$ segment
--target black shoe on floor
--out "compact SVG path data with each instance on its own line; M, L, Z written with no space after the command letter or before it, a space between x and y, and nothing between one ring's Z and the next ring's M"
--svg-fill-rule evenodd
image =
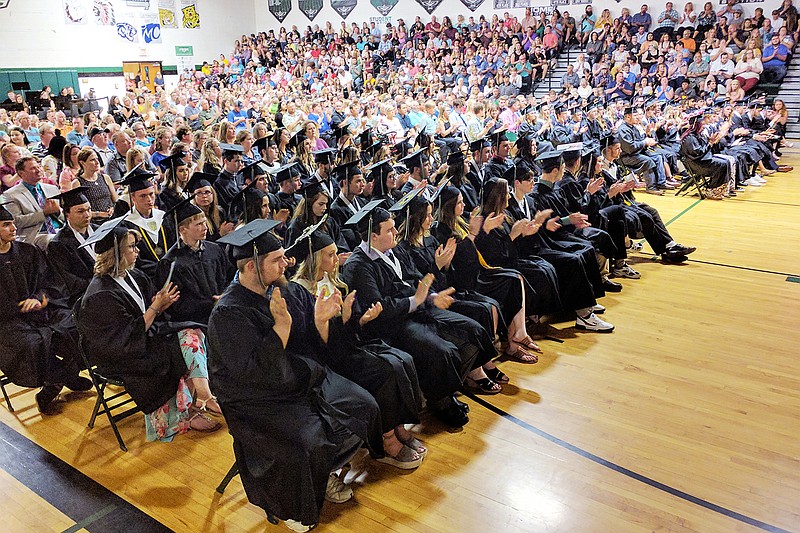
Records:
M679 253L667 252L662 255L662 261L669 263L680 263L685 262L688 258L687 256Z
M47 384L35 395L36 402L40 413L46 413L52 402L59 394L64 386L60 385Z
M455 397L452 398L452 399L456 406L460 409L461 409L464 414L466 414L470 412L470 408L468 404L462 402Z
M459 428L465 425L469 422L469 418L454 402L449 407L442 409L434 409L433 412L438 419L447 425L453 428Z
M674 254L678 254L686 256L696 251L696 247L686 246L680 244L676 244L667 250L667 253Z
M622 284L615 282L609 279L604 279L602 284L603 288L607 292L621 292L623 288Z
M68 388L73 391L80 392L87 391L93 388L93 384L90 379L80 376L75 376L63 384Z

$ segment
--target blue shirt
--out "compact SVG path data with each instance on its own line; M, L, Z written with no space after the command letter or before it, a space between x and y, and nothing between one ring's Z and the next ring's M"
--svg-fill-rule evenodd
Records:
M763 63L764 67L786 66L786 60L785 60L788 55L788 49L781 43L779 43L777 53L777 55L784 56L784 60L781 60L776 57L773 58L768 61ZM770 44L765 47L761 57L770 56L776 51L774 46Z
M228 112L227 121L232 123L240 118L247 118L247 112L241 109L237 112L235 109ZM235 129L238 130L246 128L246 121L238 123Z
M632 25L638 28L639 25L643 25L647 33L651 27L652 21L652 17L647 13L641 15L641 12L632 16Z

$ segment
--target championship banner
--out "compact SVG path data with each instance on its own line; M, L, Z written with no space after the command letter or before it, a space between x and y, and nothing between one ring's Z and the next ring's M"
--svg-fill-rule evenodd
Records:
M291 0L268 0L268 8L270 12L279 22L283 22L291 10Z
M388 14L397 4L399 0L370 0L370 2L374 8L384 16L388 15Z
M331 0L331 6L344 20L353 10L357 4L357 0Z
M309 20L309 21L313 21L314 19L322 9L323 5L323 0L298 0L298 6L300 10Z
M463 5L468 8L471 12L475 12L479 6L480 7L483 4L484 0L460 0Z
M430 16L436 9L442 2L444 0L416 0L418 4L422 6Z

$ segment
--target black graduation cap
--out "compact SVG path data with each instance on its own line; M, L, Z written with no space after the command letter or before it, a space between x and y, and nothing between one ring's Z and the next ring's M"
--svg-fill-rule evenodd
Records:
M368 127L359 134L359 146L363 146L372 144L372 127Z
M614 144L620 143L617 136L610 132L605 132L607 133L601 134L600 141L600 148L605 149Z
M266 151L268 146L276 146L277 144L274 138L276 131L267 132L266 136L255 140L253 145L256 149L260 151L262 150Z
M402 163L397 163L392 165L392 167L396 174L404 174L409 172L407 166Z
M600 110L604 108L603 104L600 99L598 99L589 104L587 111L594 110Z
M400 160L406 156L412 147L405 141L401 141L391 147L391 151L393 155L395 155L396 159Z
M295 161L282 166L277 170L275 174L275 178L278 183L291 179L297 175L297 171L294 170L294 168L298 163Z
M452 178L448 177L443 180L438 186L436 190L430 195L429 200L431 203L435 204L439 207L441 206L440 199L441 195L445 188L449 185Z
M187 164L184 158L186 157L186 152L181 151L176 153L165 158L159 162L159 166L165 171L168 167L172 172L173 177L174 173L176 167L182 166L186 166Z
M377 152L384 146L384 144L381 140L377 140L377 141L370 145L366 148L364 149L365 153L366 153L372 157L374 157Z
M233 196L230 201L228 216L232 219L237 218L236 216L238 213L236 209L241 203L241 213L244 217L245 223L249 222L247 219L247 208L248 204L252 205L257 204L260 206L266 193L256 187L257 181L254 180Z
M450 166L462 165L465 160L465 156L463 152L459 150L455 150L448 154L447 163Z
M373 190L373 195L381 196L387 194L386 185L386 177L390 175L392 172L396 172L395 168L391 165L391 159L387 158L372 165L364 169L369 173L370 178L375 184Z
M0 203L0 221L13 221L14 217L12 213L7 210L4 206L13 203L11 202Z
M496 130L490 134L490 138L492 146L499 146L501 142L509 140L508 135L508 130L504 127Z
M327 148L320 150L312 152L314 159L317 164L332 164L334 160L336 154L338 150L334 148Z
M267 170L264 163L260 159L243 167L242 172L243 179L251 180L251 181L255 180L257 176L268 174Z
M331 124L331 132L334 138L338 140L351 133L349 124L345 121Z
M415 144L422 148L428 148L431 142L431 138L428 134L421 130L418 134L415 140Z
M456 187L451 185L447 185L443 188L442 188L435 199L438 200L437 204L439 209L441 209L441 206L449 202L460 195L461 191Z
M562 161L562 150L556 149L539 154L536 158L535 161L539 162L544 172L550 171L560 165Z
M357 175L363 174L358 165L357 159L349 162L338 165L331 172L333 178L337 181L342 181Z
M759 98L750 98L747 105L749 109L763 108L764 106L763 102L761 102Z
M472 152L479 151L486 147L491 147L491 142L484 137L472 141L469 145L469 150Z
M240 145L236 144L220 143L219 146L223 153L223 155L229 155L239 153L244 153L244 148Z
M195 172L188 181L185 188L189 193L193 193L198 189L204 187L211 187L217 179L219 175L201 172Z
M407 166L410 172L416 168L424 168L424 162L428 157L424 154L425 148L421 148L409 154L400 160Z
M328 190L324 187L322 183L316 180L313 180L299 189L298 188L297 193L303 196L307 201L315 197L318 193L322 192L328 196L329 196Z
M319 230L323 224L328 220L327 214L321 218L319 222L306 228L290 247L286 248L286 256L295 258L298 264L303 261L312 254L336 242L328 234Z
M561 153L565 159L573 160L580 157L584 148L584 144L581 142L575 142L577 143L562 144L558 146L558 149Z
M514 187L517 177L518 173L518 169L516 165L512 165L504 171L502 178L508 182L511 187Z
M126 218L126 216L121 216L107 221L97 228L78 248L84 248L93 244L95 253L100 254L112 249L118 250L117 242L128 234L132 230L127 226L120 225ZM115 259L115 270L118 270L119 262L118 255Z
M85 193L89 190L89 186L80 186L64 192L47 199L56 200L61 200L61 207L66 211L70 209L71 207L88 203L90 203Z
M413 208L420 207L429 203L423 194L427 189L427 187L420 184L412 189L393 205L389 208L389 212L394 213L396 217L400 217L401 215L407 220L412 209L412 204L418 204ZM406 239L408 236L408 225L406 225Z
M307 139L305 132L301 129L291 137L288 144L290 148L294 148L298 147L301 143Z
M180 234L178 230L180 223L194 215L203 213L204 212L190 201L195 197L192 194L191 196L182 200L166 211L164 217L171 217L174 222L174 226L176 235L176 244L180 247L181 245Z
M566 111L567 109L565 105L561 103L557 103L553 108L554 112L557 114L561 113Z
M371 240L369 236L372 232L374 226L379 224L391 218L391 214L386 210L379 206L384 203L384 199L376 199L371 201L364 206L356 213L345 222L345 226L354 226L362 233L366 232L368 235L367 241L369 250L371 248Z
M623 115L629 115L633 114L635 110L634 107L630 105L626 105L624 108L623 113Z
M250 258L256 259L260 256L268 254L283 247L281 240L270 232L280 224L277 220L259 219L251 222L216 241L219 244L227 244L231 246L231 254L235 261ZM259 268L257 259L255 267Z
M121 185L128 186L129 191L130 193L149 188L154 186L152 179L157 175L138 168L128 173L123 179L118 182Z
M483 203L484 200L491 195L491 194L499 184L499 180L493 177L486 180L483 184L481 190L481 202Z

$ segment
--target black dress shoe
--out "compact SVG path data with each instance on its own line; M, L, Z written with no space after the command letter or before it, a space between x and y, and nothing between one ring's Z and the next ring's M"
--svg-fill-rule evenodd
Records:
M454 402L449 407L442 409L434 409L433 412L436 417L441 421L452 428L459 428L467 424L469 421L467 414L462 411Z
M468 404L462 402L455 397L452 398L452 399L456 406L460 409L466 414L470 412L470 408Z
M93 387L93 383L90 379L80 376L75 376L64 383L66 387L73 391L80 392L89 390Z
M623 285L619 283L613 281L609 279L604 279L602 284L603 288L606 292L622 292Z
M63 387L62 385L47 384L35 395L36 402L40 413L46 413L48 410L52 402L60 393Z
M676 244L667 250L667 253L679 254L685 256L690 254L696 251L696 247L686 246L680 244Z
M662 261L670 263L680 263L684 262L688 259L685 255L678 253L674 253L669 251L662 254Z

